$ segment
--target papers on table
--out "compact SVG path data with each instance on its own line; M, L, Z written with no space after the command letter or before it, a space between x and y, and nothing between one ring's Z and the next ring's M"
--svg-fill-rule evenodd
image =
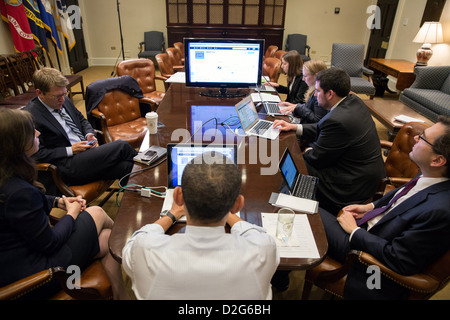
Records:
M302 198L281 193L280 194L276 193L272 193L272 195L269 201L271 204L277 207L286 207L302 213L315 214L318 212L318 208L319 204L318 201Z
M399 115L394 118L395 120L403 123L416 122L426 123L425 122L425 121L417 119L404 115Z
M172 75L169 79L166 80L166 82L171 83L185 83L186 81L185 76L185 72L176 72L176 73Z
M278 95L274 95L267 93L252 93L251 96L253 102L256 103L261 102L262 99L265 102L275 102L277 103L282 101Z
M267 230L268 234L272 235L276 241L281 258L305 258L318 259L320 257L311 227L307 215L303 214L296 214L294 222L294 226L291 238L287 243L275 238L276 230L278 213L262 213L262 221L263 227Z

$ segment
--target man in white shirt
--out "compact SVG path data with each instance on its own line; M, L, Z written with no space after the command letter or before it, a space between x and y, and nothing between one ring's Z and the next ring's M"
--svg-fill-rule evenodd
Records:
M405 275L411 275L422 271L450 248L450 172L448 160L450 156L450 117L441 116L436 124L425 130L422 134L415 137L416 143L409 156L419 167L421 171L417 181L403 196L399 197L408 186L392 191L375 203L363 205L351 205L343 208L343 213L337 218L324 210L320 210L327 236L329 247L329 255L342 263L349 250L359 250L369 253L396 272ZM394 299L405 298L406 290L383 276L381 279L381 290L371 290L367 288L366 283L370 275L362 264L355 263L348 275L344 294L345 298L372 299Z
M274 239L258 226L245 222L236 215L244 206L244 197L239 194L241 186L241 174L236 166L225 156L205 153L201 162L197 158L187 165L182 175L182 186L174 190L174 204L169 212L163 212L159 220L138 230L127 243L123 250L123 268L132 280L132 287L137 299L204 300L252 300L271 299L272 295L270 281L279 263L279 257ZM187 226L184 234L166 235L165 232L180 218L186 214ZM227 222L231 228L231 233L227 234L224 229Z

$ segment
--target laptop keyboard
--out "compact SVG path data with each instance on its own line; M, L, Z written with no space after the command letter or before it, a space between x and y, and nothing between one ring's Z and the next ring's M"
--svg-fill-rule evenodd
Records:
M258 134L263 134L268 130L272 128L273 124L273 123L266 121L259 121L252 129L252 131Z
M270 103L266 102L265 104L267 112L267 113L272 114L278 114L280 113L280 109L277 103Z
M314 198L318 178L314 176L305 175L301 175L297 185L292 195L302 198L310 199L313 200Z

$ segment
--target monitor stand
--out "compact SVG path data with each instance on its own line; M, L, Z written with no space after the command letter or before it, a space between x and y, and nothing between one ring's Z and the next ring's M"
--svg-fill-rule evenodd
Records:
M238 90L234 91L229 91L228 92L226 88L220 88L219 91L210 89L209 90L200 92L200 95L208 97L227 98L232 98L243 97L247 95L247 93L243 91Z

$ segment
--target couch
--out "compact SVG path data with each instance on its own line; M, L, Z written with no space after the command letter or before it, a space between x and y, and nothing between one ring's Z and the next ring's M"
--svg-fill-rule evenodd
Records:
M416 67L415 69L416 79L410 88L405 89L400 96L400 101L421 114L435 122L436 122L439 115L445 115L450 116L450 66L428 66L426 67Z

